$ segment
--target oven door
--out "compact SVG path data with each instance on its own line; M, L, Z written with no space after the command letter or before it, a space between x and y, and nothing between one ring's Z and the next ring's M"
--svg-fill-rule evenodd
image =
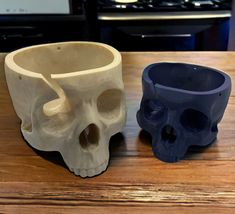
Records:
M230 12L225 10L223 13L219 12L215 13L197 12L186 13L182 12L167 13L167 17L164 13L157 13L153 14L149 13L139 13L127 15L123 14L99 14L100 30L100 41L112 45L122 51L168 51L185 50L189 51L196 50L226 50L228 37Z

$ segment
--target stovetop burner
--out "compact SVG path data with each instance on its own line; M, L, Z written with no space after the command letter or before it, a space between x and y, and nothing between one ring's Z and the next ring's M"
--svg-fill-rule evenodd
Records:
M124 12L137 11L178 11L211 10L230 10L231 8L231 4L232 0L98 0L99 10L100 11L104 12L105 11L109 12L114 11L120 11Z

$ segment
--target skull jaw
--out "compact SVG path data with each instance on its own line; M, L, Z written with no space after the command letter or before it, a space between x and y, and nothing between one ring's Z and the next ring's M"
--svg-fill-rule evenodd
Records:
M155 157L164 162L172 163L177 162L181 159L183 158L184 154L181 156L177 156L175 155L173 156L166 154L163 153L157 149L154 149L153 147L153 152L155 156Z
M24 129L20 129L25 140L34 148L41 151L58 151L61 155L63 159L69 170L75 174L84 178L87 177L92 177L100 174L106 170L108 166L109 160L109 138L102 137L99 141L98 146L87 150L86 149L78 150L79 147L76 145L80 142L74 142L73 147L67 147L59 141L56 147L55 142L51 144L45 144L46 140L41 138L37 134L39 133L25 131Z
M196 138L192 139L182 139L182 141L178 140L174 144L170 145L166 145L165 146L166 142L153 139L152 144L152 149L155 156L159 159L164 162L173 163L183 159L185 156L190 146L197 146L204 147L208 146L212 144L216 141L217 132L215 133L210 133L205 137L200 135L200 139ZM200 144L197 143L200 142ZM185 143L188 142L190 143Z
M75 147L71 147L67 150L63 150L59 151L61 154L64 160L70 171L74 173L76 175L83 177L83 178L88 177L92 177L100 174L107 169L109 161L109 138L105 138L103 135L99 140L97 144L97 146L92 146L89 148L82 148L81 146L77 147L78 142L74 142Z
M83 178L89 177L93 177L98 175L102 173L107 169L109 161L109 157L108 160L106 160L101 164L93 168L84 169L76 168L71 168L70 166L69 170L74 173L74 174Z

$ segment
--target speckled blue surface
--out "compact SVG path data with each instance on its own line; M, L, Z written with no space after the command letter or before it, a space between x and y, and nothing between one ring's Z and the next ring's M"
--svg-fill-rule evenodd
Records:
M207 146L215 141L218 131L217 125L222 119L229 97L231 90L231 80L229 76L222 72L215 69L196 65L180 63L163 63L152 64L146 67L143 72L142 78L143 96L141 102L139 111L137 113L137 120L141 128L150 133L152 137L152 149L156 157L163 161L170 162L175 162L184 157L189 147L193 145L202 146Z

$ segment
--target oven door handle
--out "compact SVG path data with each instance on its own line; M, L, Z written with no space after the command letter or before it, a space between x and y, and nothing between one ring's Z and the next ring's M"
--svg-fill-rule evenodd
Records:
M199 19L211 19L226 18L230 18L231 16L231 11L227 10L222 10L220 11L203 11L175 12L151 12L133 13L113 13L109 12L105 13L106 12L100 13L98 15L98 20L103 21L135 21L156 20L178 20Z
M143 39L148 38L162 38L177 37L181 37L183 38L188 37L192 37L192 34L131 34L131 36L141 38Z

